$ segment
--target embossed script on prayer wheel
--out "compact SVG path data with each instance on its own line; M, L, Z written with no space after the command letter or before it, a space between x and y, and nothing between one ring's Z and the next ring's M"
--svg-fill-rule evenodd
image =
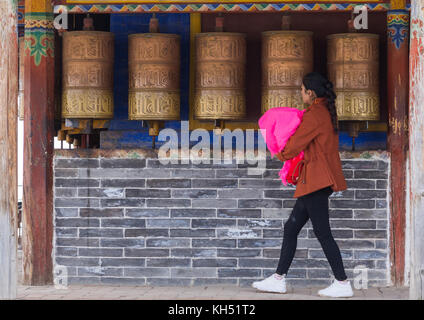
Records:
M198 119L241 119L246 116L245 83L246 45L245 35L240 33L213 32L211 33L202 33L196 34L196 87L195 100L194 104L195 108L194 116Z
M135 34L129 36L129 120L178 120L180 117L180 90L179 86L180 80L180 36L173 34L149 33Z
M347 33L345 34L335 34L327 37L327 55L329 80L333 83L335 91L337 95L336 104L338 116L339 120L379 120L379 36L374 34L354 33Z
M63 33L63 70L62 115L63 118L85 118L108 119L113 118L113 71L114 49L114 33L95 31L73 31Z
M19 40L19 82L18 103L18 114L19 120L24 120L24 55L24 37L20 37Z
M290 107L303 109L303 103L300 90L303 76L308 73L313 71L313 33L306 31L269 31L262 33L262 102L261 112L264 113L271 108L278 107Z

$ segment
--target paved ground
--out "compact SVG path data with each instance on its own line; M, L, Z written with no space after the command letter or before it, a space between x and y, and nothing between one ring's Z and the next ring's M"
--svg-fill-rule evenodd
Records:
M213 286L191 287L160 287L138 286L108 286L76 285L70 286L66 289L57 289L53 286L46 286L32 287L20 285L18 289L18 299L35 300L75 300L86 299L103 300L107 299L130 300L312 300L316 300L327 299L317 296L316 292L319 288L307 289L309 288L295 288L284 294L263 293L251 288L231 286ZM365 300L408 300L409 288L388 288L370 288L366 290L354 290L356 296L348 299Z
M316 292L323 288L294 288L288 287L288 292L284 294L264 293L250 287L242 287L226 285L218 286L172 287L131 286L81 285L72 285L64 289L58 289L53 286L26 286L22 285L22 271L19 267L19 283L17 297L18 300L327 300L328 298L319 297ZM405 300L409 299L409 288L401 288L385 287L383 288L371 288L364 290L354 290L355 296L347 299L362 300ZM21 263L21 252L18 253L18 263Z

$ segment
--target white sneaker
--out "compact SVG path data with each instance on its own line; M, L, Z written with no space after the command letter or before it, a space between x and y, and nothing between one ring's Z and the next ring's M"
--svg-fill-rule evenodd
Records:
M279 279L278 279L276 274L272 274L272 275L265 279L261 281L257 281L252 283L252 287L257 289L261 291L270 292L282 293L286 293L286 284L285 277L283 276Z
M349 297L353 297L354 294L351 286L350 281L344 282L336 280L334 280L334 282L328 287L319 291L318 290L318 295L325 297L332 297L336 298Z

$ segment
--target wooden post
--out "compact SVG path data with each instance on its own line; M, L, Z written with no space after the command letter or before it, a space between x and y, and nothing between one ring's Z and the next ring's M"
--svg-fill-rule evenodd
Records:
M387 52L388 59L387 64L388 78L387 82L388 92L388 116L389 120L388 133L388 149L391 158L390 195L390 246L391 280L394 285L399 286L404 285L405 257L405 236L406 214L406 169L408 142L407 122L408 106L408 84L409 76L408 72L409 48L409 13L405 8L405 0L391 1L391 9L387 13L387 27L388 31Z
M52 198L52 165L54 129L54 38L53 16L51 1L47 0L25 0L25 42L24 79L25 92L24 103L25 107L24 122L24 159L23 182L23 235L22 239L23 257L23 282L28 285L44 285L52 283L52 222L53 211Z
M0 39L1 43L0 48L0 157L0 272L0 299L12 299L16 298L17 277L17 265L16 261L17 253L17 133L17 105L18 83L18 44L16 28L17 24L16 7L15 1L9 0L0 0Z
M410 101L409 104L409 173L410 188L409 192L410 202L410 228L411 232L410 257L410 298L415 299L424 299L424 160L424 120L423 116L424 110L424 18L424 0L411 0L410 57L409 61L410 69L409 92Z

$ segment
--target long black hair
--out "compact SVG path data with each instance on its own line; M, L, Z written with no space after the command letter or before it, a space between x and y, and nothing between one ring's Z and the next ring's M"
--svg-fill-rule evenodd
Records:
M304 76L302 81L304 86L306 90L312 90L316 93L317 97L327 97L327 107L330 114L334 130L337 134L338 130L338 125L337 112L335 103L336 95L333 90L333 86L332 82L328 80L325 76L317 72L311 72Z

